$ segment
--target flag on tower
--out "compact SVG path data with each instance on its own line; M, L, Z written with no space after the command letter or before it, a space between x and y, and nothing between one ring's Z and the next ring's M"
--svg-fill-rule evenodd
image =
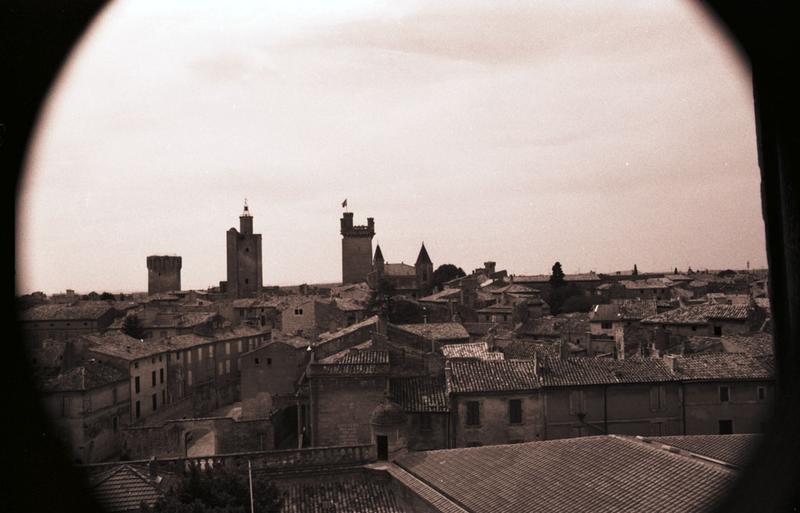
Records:
M347 199L345 199L342 203L342 208L346 208L347 206Z

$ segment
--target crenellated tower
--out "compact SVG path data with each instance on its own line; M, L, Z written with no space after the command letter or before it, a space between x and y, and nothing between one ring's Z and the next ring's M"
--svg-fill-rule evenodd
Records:
M342 240L342 283L359 283L367 280L367 276L372 270L372 239L375 234L373 217L367 218L367 225L354 226L353 221L353 213L346 211L340 221Z
M148 281L148 295L166 292L177 291L181 291L181 280L180 276L182 265L182 258L178 256L152 255L147 257Z

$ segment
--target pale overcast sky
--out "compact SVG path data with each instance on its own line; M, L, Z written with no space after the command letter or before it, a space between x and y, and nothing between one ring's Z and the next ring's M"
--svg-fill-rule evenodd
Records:
M225 230L236 225L246 196L263 242L264 285L341 280L340 203L346 198L358 224L375 217L377 236L387 262L413 262L423 240L435 265L452 262L468 271L491 259L514 274L547 273L557 259L567 272L630 269L740 268L766 265L751 87L748 70L705 14L690 1L386 2L247 2L128 0L114 2L99 18L74 55L52 95L32 152L18 207L18 273L20 292L147 290L146 255L177 254L183 256L182 287L204 288L225 279Z

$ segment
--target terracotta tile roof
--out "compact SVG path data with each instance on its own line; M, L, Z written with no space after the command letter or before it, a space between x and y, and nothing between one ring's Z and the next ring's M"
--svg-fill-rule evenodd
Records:
M305 482L291 484L283 490L283 501L280 509L280 513L328 513L332 511L344 511L354 513L403 513L398 501L393 492L390 482L379 481L366 478L353 477L349 479L339 479L335 481L324 480L311 483Z
M543 367L540 371L544 387L571 386L582 386L611 384L661 382L673 381L676 379L665 362L659 359L623 360L617 360L605 358L571 358L565 359L547 358Z
M118 382L127 382L128 378L128 374L110 365L101 362L91 361L83 364L60 373L46 380L42 385L43 390L49 392L72 391L84 391L89 390Z
M581 333L589 331L589 313L577 313L554 316L547 316L535 319L530 319L515 330L518 334L533 336L559 336L564 332L569 330L573 333Z
M618 283L626 288L631 290L654 289L661 289L668 288L670 284L660 279L654 278L655 279L635 280L623 280Z
M493 293L505 293L524 294L522 295L531 294L535 294L540 292L540 290L529 287L517 283L514 283L503 286L501 286L490 291Z
M548 356L558 358L560 351L558 345L551 343L520 340L513 340L500 349L507 359L534 359L538 357L543 357Z
M534 390L540 387L536 372L536 363L529 360L480 360L456 359L449 361L450 369L447 385L449 392L456 393L511 391L521 391Z
M539 275L514 275L514 283L549 283L551 275L545 274L541 274ZM569 274L565 275L564 280L567 282L600 281L599 277L596 273L590 272L591 273Z
M754 434L730 434L728 435L700 435L678 436L645 437L645 439L685 450L697 454L742 467L746 466L751 455L755 452L764 435Z
M400 263L384 263L384 274L388 276L416 276L416 270L414 266L408 264Z
M477 513L499 513L527 511L542 513L617 511L654 511L679 513L711 510L734 483L738 473L730 468L666 451L642 441L612 435L504 445L410 453L397 459L395 463L467 510Z
M699 304L700 305L691 305L682 307L645 318L641 322L656 324L706 324L711 320L719 319L722 320L733 320L742 321L748 318L749 309L748 305Z
M20 319L23 321L50 321L73 320L96 320L114 309L112 303L98 302L79 302L75 304L47 304L32 307L20 313Z
M387 351L375 350L355 350L347 349L340 352L322 359L317 363L324 364L353 365L389 365L389 355Z
M774 361L772 356L761 357L735 353L712 353L675 358L676 373L682 381L724 380L728 381L741 380L769 380L775 378Z
M433 340L465 339L469 338L469 334L461 323L449 322L447 323L434 323L410 324L392 325L398 328L426 339Z
M447 359L458 358L467 358L487 360L491 360L504 359L503 353L489 352L487 342L475 342L473 343L451 344L441 346L442 355Z
M755 356L773 355L773 349L772 334L762 332L745 335L701 336L691 336L686 338L685 345L685 354L714 353L742 353Z
M427 484L414 476L397 465L391 464L386 470L394 479L424 501L433 506L434 510L443 513L469 513L465 510Z
M420 302L430 302L447 303L447 299L459 298L461 293L460 289L446 289L424 297L417 300Z
M143 502L149 506L153 505L162 494L158 485L151 480L147 475L130 465L123 464L95 477L92 481L92 492L99 505L106 511L110 513L115 513L140 511L140 504Z
M327 342L343 336L347 335L367 326L376 325L379 319L380 318L376 315L355 324L353 324L335 332L331 333L325 333L320 335L321 343Z
M83 337L89 341L89 349L94 352L120 358L131 361L146 357L164 353L171 350L170 346L158 340L139 340L119 332L108 332L103 335L87 335Z
M161 340L166 346L174 350L186 349L210 343L215 340L209 337L204 337L194 334L186 334L184 335L179 335L165 338Z
M442 380L426 376L406 377L390 378L391 397L400 404L405 412L428 412L437 413L449 411L445 384Z

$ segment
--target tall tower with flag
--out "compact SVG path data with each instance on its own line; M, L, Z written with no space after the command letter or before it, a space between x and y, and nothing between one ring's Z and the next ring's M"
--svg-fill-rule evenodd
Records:
M345 211L340 221L342 240L342 282L346 284L366 281L368 275L372 270L372 239L375 234L373 217L367 218L367 225L353 225L353 212ZM347 208L347 199L342 202L342 208Z

